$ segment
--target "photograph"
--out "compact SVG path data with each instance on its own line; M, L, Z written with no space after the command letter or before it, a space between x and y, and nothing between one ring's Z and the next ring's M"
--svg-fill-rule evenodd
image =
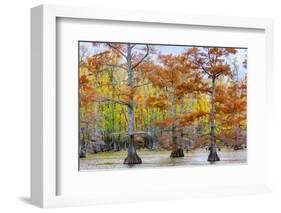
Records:
M203 166L247 164L247 47L234 47L202 46L186 44L158 44L97 41L78 41L78 80L79 88L78 95L79 105L78 149L79 171L172 167Z

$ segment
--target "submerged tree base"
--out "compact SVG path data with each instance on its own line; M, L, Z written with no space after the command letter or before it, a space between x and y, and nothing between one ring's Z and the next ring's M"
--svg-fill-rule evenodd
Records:
M170 155L171 158L184 157L184 153L183 149L179 148L177 149L172 151L172 153Z
M142 162L141 158L136 154L132 155L128 155L125 159L123 164L129 164L127 165L136 164L141 164Z
M86 153L79 153L79 157L82 158L86 158Z
M208 161L211 162L220 161L220 159L216 151L213 151L211 150L208 157Z

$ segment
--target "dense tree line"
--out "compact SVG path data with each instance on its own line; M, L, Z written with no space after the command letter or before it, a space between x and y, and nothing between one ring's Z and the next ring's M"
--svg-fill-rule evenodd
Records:
M103 43L93 42L89 48L80 43L80 146L84 148L84 152L91 148L91 143L105 142L105 149L117 151L121 149L128 149L128 154L124 161L125 164L136 164L142 162L137 153L137 148L143 146L152 149L166 149L171 150L171 157L184 157L184 149L189 149L207 146L210 151L208 158L211 162L220 160L217 152L218 144L237 147L246 143L246 69L247 63L245 54L242 63L237 61L237 48L185 47L178 53L163 53L154 45L110 43ZM244 70L244 74L240 76L241 70Z

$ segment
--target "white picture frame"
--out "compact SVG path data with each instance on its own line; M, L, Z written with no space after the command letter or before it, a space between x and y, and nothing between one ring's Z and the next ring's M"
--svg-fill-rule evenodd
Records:
M273 105L273 101L271 97L273 73L273 21L269 19L246 18L236 17L225 17L207 16L199 15L155 13L146 11L123 11L110 9L75 7L69 6L42 5L31 9L31 49L32 63L31 78L32 82L31 95L32 99L31 108L32 115L31 120L31 199L33 204L44 208L66 206L87 205L103 203L126 202L130 201L135 202L145 200L161 200L205 196L228 195L237 195L270 192L272 184L272 166L270 163L270 155L271 151L270 140L270 127L271 123L270 111L266 114L264 122L266 126L265 137L265 143L266 151L263 157L266 158L265 166L261 168L266 177L257 183L251 184L245 182L245 184L222 184L218 186L201 187L199 183L193 183L194 187L187 190L177 191L177 193L172 193L174 189L169 186L167 190L155 189L152 188L151 196L146 196L141 192L135 196L128 196L125 200L116 194L106 199L102 194L98 199L97 195L70 195L58 195L58 175L61 169L58 165L59 154L58 149L57 142L57 89L59 82L56 75L57 65L57 18L110 21L114 20L122 22L150 23L164 25L198 26L203 27L235 29L252 29L259 30L264 32L265 51L264 56L265 66L263 70L266 77L264 92L266 96L266 105L268 109L272 109ZM121 173L134 177L140 175L141 171L133 172L127 173ZM151 174L161 173L161 170L153 170ZM130 187L127 186L128 190L123 193L130 193ZM171 196L166 196L164 192L170 192ZM166 167L163 171L170 171ZM154 198L156 194L158 198Z

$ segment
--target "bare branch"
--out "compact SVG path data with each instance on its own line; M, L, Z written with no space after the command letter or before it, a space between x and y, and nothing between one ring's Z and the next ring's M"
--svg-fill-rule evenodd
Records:
M213 75L209 72L208 72L206 68L205 69L203 65L200 65L201 69L208 75L211 76Z
M146 53L134 66L133 64L133 69L137 67L138 65L142 63L145 58L149 55L149 47L150 46L146 45Z
M128 107L129 103L128 103L124 100L120 99L116 99L109 97L105 96L93 95L81 95L83 96L92 97L96 98L98 102L104 102L108 101L116 103L123 105L127 105Z
M144 84L136 85L132 88L136 88L148 85L151 85L153 83L146 83Z
M221 71L217 73L214 77L215 79L219 77L224 71L223 68Z
M125 59L127 59L127 55L122 51L116 47L111 44L112 43L107 43L108 46L113 49L120 53Z
M101 63L95 63L96 65L100 65L113 67L120 68L126 70L128 70L126 68L121 65L115 64Z
M102 101L108 101L117 103L123 105L127 105L128 107L129 103L128 104L125 100L110 98L112 97L103 96L99 96L101 102Z

